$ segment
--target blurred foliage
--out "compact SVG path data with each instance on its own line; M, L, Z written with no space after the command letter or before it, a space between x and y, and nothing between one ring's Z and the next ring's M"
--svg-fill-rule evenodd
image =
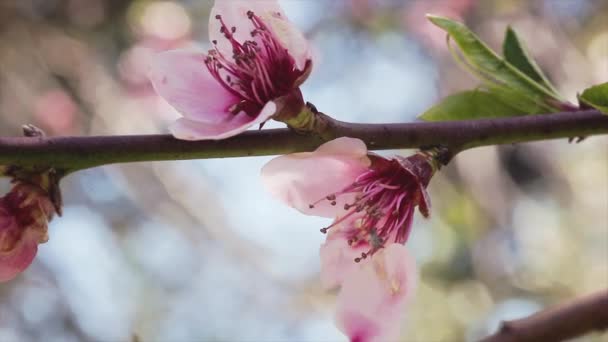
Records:
M317 232L325 220L305 217L277 203L264 193L258 179L259 169L268 158L235 159L114 165L80 172L64 180L65 215L50 225L50 241L41 247L35 264L15 281L0 286L0 341L125 341L137 334L139 341L334 341L344 337L332 326L333 294L322 291L318 277L318 246L324 237ZM403 341L471 341L495 329L500 320L518 317L608 286L608 139L596 136L574 145L564 140L521 145L483 148L464 152L431 181L430 189L434 207L431 220L418 219L409 245L417 257L422 274L418 295L410 311ZM342 0L338 1L282 1L287 13L315 44L316 65L303 90L306 99L338 119L363 122L409 121L443 96L474 87L476 81L455 65L446 46L444 33L426 21L425 12L461 20L494 49L500 46L506 26L511 25L531 48L529 52L549 79L568 100L575 101L577 91L607 81L608 2L591 0L421 1ZM154 51L197 45L208 47L206 27L211 1L35 0L1 0L0 4L0 135L18 135L22 123L33 123L53 135L136 134L163 132L177 114L155 96L145 76L146 61ZM579 341L600 341L608 336L592 335Z

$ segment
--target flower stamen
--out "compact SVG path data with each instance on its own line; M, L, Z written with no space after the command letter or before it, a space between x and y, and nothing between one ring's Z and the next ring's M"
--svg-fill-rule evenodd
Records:
M231 107L230 111L235 115L242 111L251 116L255 116L267 102L289 93L295 81L302 75L303 71L297 69L294 59L282 45L278 39L268 28L262 19L252 11L248 11L247 16L254 28L250 32L251 40L239 41L235 38L236 27L228 27L220 14L214 17L220 24L220 32L229 43L232 48L232 55L230 59L220 51L217 40L213 40L213 48L208 54L204 61L212 76L226 89L235 96L241 99L240 105Z
M376 157L372 166L357 177L354 182L339 192L331 194L309 205L310 209L323 201L328 201L332 205L336 205L339 198L349 195L355 194L354 198L343 205L345 213L331 225L320 230L325 234L330 229L355 215L359 216L354 226L347 228L349 246L361 242L367 243L371 248L353 261L358 262L365 259L384 247L386 243L405 243L409 237L411 229L415 207L421 204L427 209L428 203L424 202L428 196L421 195L434 171L427 155L420 154L410 157L407 163L400 159L387 159ZM416 173L412 171L411 164L416 166Z

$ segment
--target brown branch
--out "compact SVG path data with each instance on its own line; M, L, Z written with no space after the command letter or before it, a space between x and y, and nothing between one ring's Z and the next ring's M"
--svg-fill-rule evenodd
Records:
M601 292L586 296L550 309L542 311L526 318L512 321L504 322L498 332L485 338L480 342L504 342L549 341L561 341L595 331L600 331L608 329L608 289Z
M115 163L146 161L173 160L272 155L312 150L327 140L342 136L348 136L363 139L371 150L414 148L425 146L443 145L455 151L481 146L604 134L608 134L608 116L594 110L587 110L518 117L444 122L422 122L387 124L361 124L347 123L329 119L321 134L300 135L288 129L275 129L256 131L249 131L232 138L219 141L184 141L175 139L169 135L150 135L28 138L24 137L0 137L0 165L45 166L74 170Z

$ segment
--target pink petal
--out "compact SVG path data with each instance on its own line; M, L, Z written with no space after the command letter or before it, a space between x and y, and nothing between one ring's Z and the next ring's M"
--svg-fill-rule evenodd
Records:
M337 238L331 238L328 235L326 242L320 246L321 269L320 274L322 284L324 288L329 289L340 286L347 275L353 270L358 268L358 264L353 260L360 256L362 252L366 252L369 249L363 245L353 248L348 245L347 239L344 235Z
M362 159L367 168L371 163L367 157L368 150L365 144L362 140L354 138L344 137L340 137L325 143L318 147L315 152L320 153L318 154L332 155L349 156L353 158L357 158Z
M342 287L337 300L337 312L336 319L339 328L353 340L364 341L392 341L398 338L400 325L409 299L413 293L417 279L415 262L409 255L403 245L397 244L392 244L373 255L371 259L366 259L360 263L360 268L349 273L342 283Z
M37 247L38 245L36 240L32 240L28 241L25 241L18 246L15 250L8 254L0 253L0 282L5 282L15 278L18 274L22 272L32 263L37 251Z
M347 333L351 342L366 342L373 341L384 342L378 338L382 335L380 326L366 316L354 311L352 312L345 312L341 318L348 324L341 330ZM393 340L385 340L389 342Z
M232 56L232 46L220 31L221 26L220 21L215 17L220 14L222 19L229 28L234 27L237 29L233 34L234 38L241 43L247 40L252 40L251 32L253 25L247 15L247 11L253 11L256 15L261 16L271 13L280 13L284 16L281 8L276 0L258 0L254 1L248 0L216 0L210 13L208 30L210 41L217 41L217 48L224 56L228 57Z
M365 154L366 150L364 143L357 139L347 138L340 138L321 145L315 152L296 153L279 157L272 160L264 166L261 173L263 182L268 190L276 197L305 214L326 217L334 217L344 213L344 204L352 201L352 196L338 196L336 205L332 206L329 201L323 200L326 196L342 190L353 182L371 164ZM311 209L308 205L322 200Z
M296 67L303 71L306 65L306 62L311 60L311 50L308 41L301 32L289 21L276 0L216 0L213 8L210 14L209 25L209 33L210 41L217 41L217 47L224 56L232 56L232 46L220 31L221 26L219 20L215 18L219 13L228 27L236 27L234 38L241 43L247 40L253 40L249 32L253 29L253 25L247 16L247 12L251 10L264 21L279 40L283 46L287 49L296 62Z
M269 26L271 30L276 36L285 48L294 59L298 70L304 70L307 64L307 62L312 61L311 49L308 41L299 29L288 20L284 14L278 15L274 14L272 15L263 15L262 18Z
M171 132L177 139L188 140L218 140L228 138L236 135L244 131L248 128L254 125L260 124L272 117L276 111L276 104L270 100L265 106L257 117L251 117L242 112L236 115L230 114L230 116L225 117L224 121L209 123L195 121L184 118L179 119L172 124L169 128Z
M0 248L6 248L5 244L7 239L11 239L11 236L24 234L20 239L15 246L10 246L10 251L0 250L0 282L4 282L12 279L27 268L32 262L37 252L37 248L39 237L35 232L19 232L22 228L18 226L15 219L4 207L4 205L0 204Z
M187 119L204 123L220 123L227 120L232 115L227 109L240 100L223 87L209 72L204 62L205 54L199 51L181 50L174 50L159 53L153 58L149 68L148 76L157 93L162 97Z

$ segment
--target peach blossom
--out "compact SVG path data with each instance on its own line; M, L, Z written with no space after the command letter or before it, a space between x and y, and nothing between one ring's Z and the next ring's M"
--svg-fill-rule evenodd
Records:
M325 242L320 248L322 284L327 288L340 287L336 319L339 328L353 341L391 341L397 338L408 300L412 295L417 278L415 264L403 246L409 237L416 207L425 216L429 215L430 203L426 188L438 165L431 154L420 152L406 158L396 157L389 159L368 152L364 143L358 139L342 137L323 144L314 152L296 153L272 159L262 170L262 180L269 191L280 200L305 214L334 218L334 222L320 231L328 234Z
M435 170L434 164L427 155L420 153L404 158L399 156L389 159L368 153L364 143L358 139L343 137L323 144L314 152L296 153L272 159L262 170L262 179L266 187L273 195L287 204L308 215L339 218L331 226L321 229L325 234L343 221L358 217L359 229L349 231L351 244L363 240L369 243L370 250L361 254L362 259L388 242L406 243L409 235L416 206L424 216L428 216L430 203L426 188Z
M237 135L255 124L262 124L283 110L300 110L304 103L298 87L308 76L313 66L308 43L302 34L288 20L276 1L217 0L211 12L209 24L209 36L214 48L207 53L189 50L176 50L159 53L150 65L149 77L157 93L183 115L169 128L176 138L188 140L222 139ZM299 108L284 108L288 102L292 105L295 101L285 101L288 97L297 99Z

